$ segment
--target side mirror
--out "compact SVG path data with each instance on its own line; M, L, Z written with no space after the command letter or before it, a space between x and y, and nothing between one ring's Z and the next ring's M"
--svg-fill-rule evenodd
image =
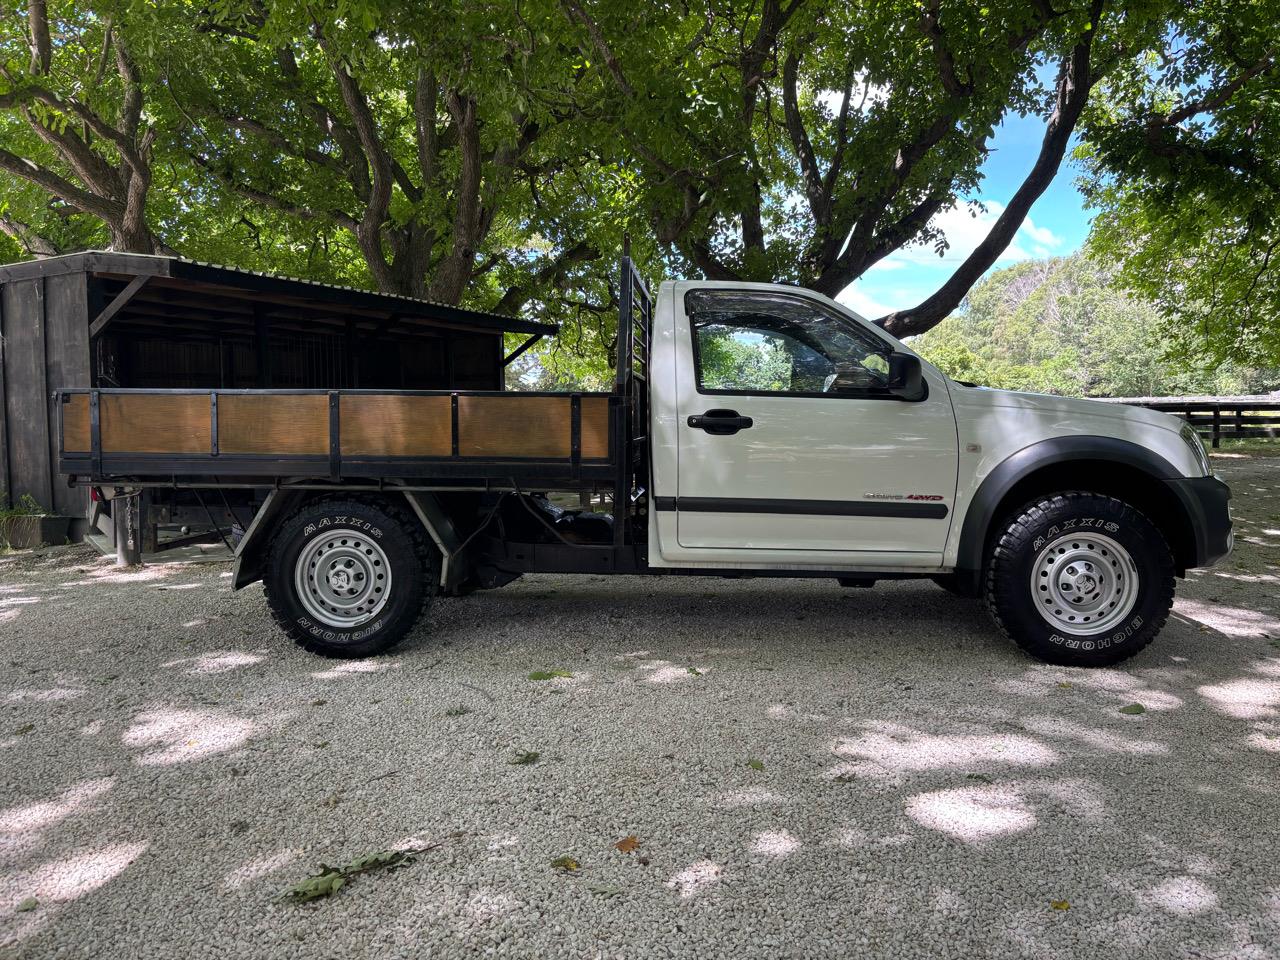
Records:
M903 400L916 401L924 399L926 393L921 362L915 355L895 351L888 358L889 369L886 387L890 394Z

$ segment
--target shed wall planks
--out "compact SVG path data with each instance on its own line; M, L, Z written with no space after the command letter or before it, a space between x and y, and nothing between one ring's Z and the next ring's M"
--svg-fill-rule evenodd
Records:
M5 326L5 387L4 406L9 457L9 498L14 501L28 494L44 507L53 506L53 477L45 348L45 279L39 278L6 283L2 291Z
M46 277L44 315L46 370L46 389L51 459L56 469L58 436L59 411L53 394L57 389L89 387L91 382L88 329L84 322L88 308L87 280L83 272ZM74 517L87 516L88 502L88 489L71 487L54 476L51 506L61 514Z
M6 382L7 378L5 370L7 352L6 347L5 304L4 285L0 283L0 510L10 505L9 493L11 489L6 400Z

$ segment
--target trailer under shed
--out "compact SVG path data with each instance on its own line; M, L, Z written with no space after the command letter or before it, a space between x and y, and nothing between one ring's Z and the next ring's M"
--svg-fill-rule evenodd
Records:
M529 343L556 330L548 325L420 300L168 257L93 251L0 266L0 507L27 495L54 512L81 520L89 516L86 490L69 487L58 475L56 390L71 388L502 390L506 364ZM509 333L525 334L524 345L507 354L504 337Z

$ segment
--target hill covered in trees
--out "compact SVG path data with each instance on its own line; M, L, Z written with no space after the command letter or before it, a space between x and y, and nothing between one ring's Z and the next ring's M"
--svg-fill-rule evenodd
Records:
M1107 266L1081 252L1068 257L1024 261L991 274L972 289L959 310L933 329L910 341L912 347L953 377L987 386L1078 396L1166 396L1196 394L1252 394L1280 388L1280 371L1197 362L1195 358L1173 353L1166 323L1155 307L1130 296L1115 283Z

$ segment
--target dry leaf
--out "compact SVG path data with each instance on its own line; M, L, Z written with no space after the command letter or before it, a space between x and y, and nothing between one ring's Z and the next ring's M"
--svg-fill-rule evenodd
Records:
M1120 708L1119 713L1127 715L1139 715L1145 713L1145 707L1138 703L1133 703Z
M631 853L641 845L635 835L628 835L615 843L614 845L617 850L623 853Z
M581 868L578 861L571 856L565 855L551 861L551 866L556 869L569 873L577 871Z
M1068 901L1064 900L1051 901L1051 907L1055 910L1065 911L1070 909L1070 905Z

